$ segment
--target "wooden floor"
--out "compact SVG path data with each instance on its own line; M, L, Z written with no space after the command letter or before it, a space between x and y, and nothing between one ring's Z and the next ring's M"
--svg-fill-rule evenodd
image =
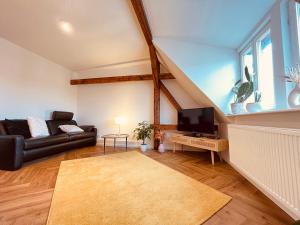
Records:
M152 158L166 165L229 195L233 198L231 202L204 224L207 225L287 225L292 224L293 220L284 212L240 175L228 165L224 163L218 163L213 167L210 163L210 157L209 153L184 152L169 152L162 154L152 151L146 154ZM36 161L27 164L20 170L14 172L0 171L0 225L45 225L58 171L59 170L60 161L73 159L103 155L103 151L102 147L91 147L72 151ZM107 154L123 151L123 149L119 149L115 151L111 148L107 148Z

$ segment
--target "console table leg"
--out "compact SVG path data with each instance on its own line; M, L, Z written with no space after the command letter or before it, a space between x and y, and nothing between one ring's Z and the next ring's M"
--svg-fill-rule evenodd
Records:
M175 153L176 149L176 143L174 141L173 148L173 153Z
M218 156L219 156L221 162L223 162L223 160L221 152L218 152Z
M104 138L104 154L107 152L105 151L106 149L106 138Z
M214 164L214 151L211 151L211 160L213 166Z

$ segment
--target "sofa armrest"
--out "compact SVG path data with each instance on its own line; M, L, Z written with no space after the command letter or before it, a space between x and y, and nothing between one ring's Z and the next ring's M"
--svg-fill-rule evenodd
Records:
M23 159L23 154L24 138L23 136L15 135L0 135L0 169L3 170L12 170L10 171L16 170L22 167Z
M94 127L91 132L94 132L95 134L96 139L97 137L97 128Z
M81 125L83 126L78 126L86 132L93 132L93 130L95 127L91 125Z

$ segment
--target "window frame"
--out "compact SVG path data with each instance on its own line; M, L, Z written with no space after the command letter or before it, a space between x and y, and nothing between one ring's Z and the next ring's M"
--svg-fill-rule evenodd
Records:
M246 45L245 44L239 54L240 64L240 75L242 82L244 79L244 66L243 57L248 50L252 48L253 56L253 73L254 91L260 91L259 88L259 76L258 72L259 64L259 56L258 51L259 53L259 47L258 43L263 37L266 33L270 33L271 38L272 40L272 32L271 27L269 19L268 21L266 21L265 25L256 30L255 35L249 40L248 41Z
M292 56L293 64L297 64L300 60L300 32L300 17L298 21L298 10L300 13L300 3L298 3L294 0L290 0L289 5L289 24L291 37L290 37L292 45L296 46L294 47L296 48L292 48Z

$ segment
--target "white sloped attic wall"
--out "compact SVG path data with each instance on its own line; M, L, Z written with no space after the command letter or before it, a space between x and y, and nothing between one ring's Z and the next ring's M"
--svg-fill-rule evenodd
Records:
M222 112L226 114L230 112L229 103L232 99L231 89L238 78L239 71L238 70L238 57L236 51L228 48L224 48L216 47L194 43L163 38L156 38L154 42L162 58L177 79L187 80L187 79L194 83L199 88L198 92L201 92L202 96L199 96L202 100L217 108ZM179 74L172 70L172 66L168 62L172 61L183 73ZM197 93L191 93L193 97ZM165 60L167 56L169 60Z
M239 57L237 49L245 40L251 31L255 26L271 8L276 0L249 0L245 1L235 0L188 0L184 1L180 0L143 0L145 9L154 38L154 42L159 52L161 60L177 79L179 83L195 100L207 104L205 105L215 107L221 120L226 121L225 114L230 113L230 106L233 96L231 89L240 76Z

